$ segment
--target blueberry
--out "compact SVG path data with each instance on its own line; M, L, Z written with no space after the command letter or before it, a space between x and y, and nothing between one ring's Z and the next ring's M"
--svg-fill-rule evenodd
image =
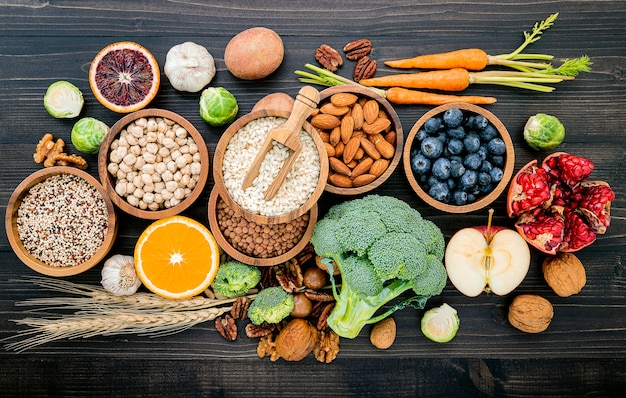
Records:
M429 195L434 199L441 202L448 202L450 194L449 189L446 183L440 182L430 187Z
M481 160L486 160L489 156L489 152L486 146L482 145L476 152L479 156Z
M457 127L457 126L461 125L463 118L463 114L461 110L457 108L453 108L453 109L446 110L443 115L443 121L446 126L451 127Z
M473 120L473 125L474 129L479 130L479 131L485 129L489 124L489 120L483 116L481 115L476 115Z
M488 185L491 184L492 180L490 174L484 172L480 172L479 174L478 172L478 184L482 186Z
M433 164L431 172L437 178L441 180L445 180L449 178L450 174L450 168L451 162L446 158L441 157L437 159Z
M478 135L474 134L469 134L464 138L463 143L466 151L470 153L476 152L479 149L480 145L480 139Z
M477 179L477 173L473 170L466 170L464 174L460 177L460 185L463 189L468 191L476 185Z
M494 155L503 155L506 151L506 147L504 142L501 138L497 137L495 138L494 138L488 142L487 147L490 153Z
M423 128L426 132L426 133L431 134L436 132L442 127L442 123L440 118L436 117L431 117L424 123Z
M460 190L454 191L453 198L455 204L460 206L466 204L468 201L468 196L467 192Z
M493 167L490 171L489 173L493 182L498 182L502 180L503 176L503 171L501 168L497 167Z
M472 193L467 193L467 201L470 202L470 203L475 201L477 196Z
M448 139L445 133L441 133L434 136L435 137L444 144L448 141Z
M458 155L462 153L464 149L464 145L462 141L458 139L453 139L448 140L448 144L447 146L448 152L452 155Z
M420 129L419 129L416 135L416 139L419 141L421 141L427 137L428 137L428 133L422 128Z
M493 166L489 160L483 160L481 164L480 171L483 172L489 173Z
M457 182L455 178L448 178L446 181L446 182L448 186L451 191L455 189L457 185Z
M431 174L432 175L429 175L427 179L427 183L429 186L433 186L437 184L442 182L437 178Z
M499 167L503 167L504 165L504 157L500 155L495 155L491 157L491 161L493 165Z
M411 157L411 167L414 172L420 174L424 174L430 171L431 161L422 154L418 152L417 154Z
M422 141L421 146L421 152L428 158L438 158L442 154L443 150L443 143L435 137L427 137Z
M466 168L469 169L473 170L477 170L481 167L482 161L479 155L475 153L474 153L467 155L463 163Z
M466 170L461 161L453 160L450 163L450 173L452 177L460 177L465 171Z
M480 186L480 193L484 193L485 194L490 192L493 191L494 187L494 185L490 183L491 184L481 185Z
M494 138L498 136L498 132L496 128L491 124L489 124L482 130L481 130L479 134L481 139L483 142L487 142Z
M452 128L447 128L446 133L450 138L454 138L462 140L465 136L466 132L463 126L459 126Z

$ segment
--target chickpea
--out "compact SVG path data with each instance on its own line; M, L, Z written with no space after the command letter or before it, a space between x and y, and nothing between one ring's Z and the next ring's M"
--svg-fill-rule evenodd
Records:
M163 144L164 147L171 150L172 149L176 147L176 145L175 141L171 138L166 136L163 140L162 144Z
M156 132L158 128L158 125L155 119L153 118L149 118L147 123L146 128L149 132Z
M119 164L115 163L110 163L107 165L107 169L109 173L113 175L117 174L117 173L119 169Z
M199 175L201 172L201 164L198 162L193 162L190 166L190 170L192 175Z
M140 118L135 121L135 125L140 126L138 127L145 128L147 125L147 119L145 118Z
M156 157L155 155L148 152L143 155L143 156L146 162L152 164L156 162Z
M146 134L146 138L148 142L149 143L153 143L157 142L158 134L155 132L150 131Z
M123 181L120 181L116 184L115 189L116 193L120 196L125 196L126 194L126 188L127 186L126 181L122 180Z
M126 199L128 203L132 206L137 207L139 204L139 199L133 195L128 195Z

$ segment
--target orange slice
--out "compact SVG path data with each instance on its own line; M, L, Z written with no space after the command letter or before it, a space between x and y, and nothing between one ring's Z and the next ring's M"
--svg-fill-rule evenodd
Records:
M154 293L167 298L176 299L188 298L200 294L212 283L219 267L220 258L218 245L210 231L203 224L184 216L172 216L158 220L146 228L140 236L135 246L134 257L135 266L138 276L146 287Z
M155 58L145 47L133 42L125 41L111 44L102 49L95 57L90 66L89 73L90 86L97 100L110 110L120 113L127 113L136 111L145 107L153 100L157 93L160 85L160 68Z

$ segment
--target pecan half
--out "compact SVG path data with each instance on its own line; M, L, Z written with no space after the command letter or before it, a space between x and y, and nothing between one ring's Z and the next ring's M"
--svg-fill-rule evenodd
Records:
M264 323L260 325L256 325L252 323L246 324L245 330L246 336L250 338L258 338L266 336L272 333L275 329L275 324L270 324Z
M277 265L273 267L275 276L283 289L289 293L293 293L297 291L302 287L303 281L303 275L297 260L293 257L291 260Z
M330 302L335 301L334 296L331 294L317 291L308 289L304 290L304 295L309 299L314 301L323 302Z
M377 61L372 59L368 56L364 56L358 60L355 66L353 74L353 79L357 82L363 79L367 79L372 77L375 75L377 68Z
M215 327L219 334L223 337L228 341L234 341L237 337L238 332L236 323L232 316L227 314L223 317L218 317L215 322Z
M316 50L315 57L318 62L327 69L334 72L337 71L338 67L343 66L343 59L341 55L333 48L328 45L323 44Z
M340 337L332 330L327 332L323 331L319 331L319 340L318 345L313 349L314 356L319 362L328 363L332 362L337 356L339 352L339 347Z
M352 60L357 60L365 56L370 54L372 49L372 44L370 40L365 38L363 39L359 39L346 44L343 49L347 59Z
M243 320L247 318L248 309L251 303L251 299L247 297L240 297L235 300L230 311L231 316L235 319L241 319Z
M317 320L316 328L320 331L326 330L328 327L328 325L327 321L330 314L334 308L335 304L334 302L330 303L329 303L325 306L323 308Z

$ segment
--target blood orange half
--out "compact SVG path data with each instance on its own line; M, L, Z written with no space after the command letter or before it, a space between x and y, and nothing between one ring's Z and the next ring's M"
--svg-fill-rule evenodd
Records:
M97 100L110 110L120 113L130 113L143 108L149 104L156 95L160 85L160 68L155 58L145 47L133 42L126 41L111 44L107 46L98 53L92 62L89 71L89 80L91 88Z

